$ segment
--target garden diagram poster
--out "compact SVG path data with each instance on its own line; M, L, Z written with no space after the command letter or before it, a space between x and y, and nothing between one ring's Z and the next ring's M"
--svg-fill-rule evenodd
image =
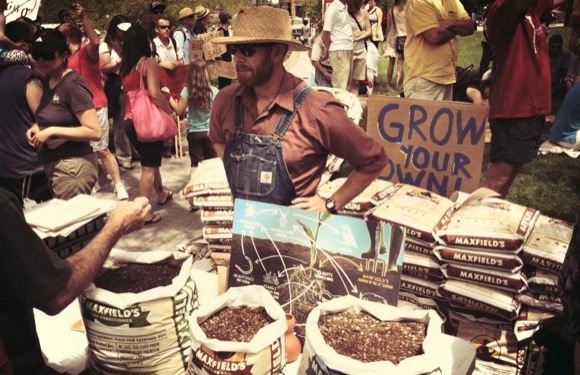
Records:
M298 325L305 323L308 313L320 302L348 294L368 300L396 305L399 291L405 237L404 232L400 227L378 222L369 222L354 217L324 214L295 208L240 199L236 199L234 208L233 237L228 283L230 287L256 284L265 286L285 310L295 315Z

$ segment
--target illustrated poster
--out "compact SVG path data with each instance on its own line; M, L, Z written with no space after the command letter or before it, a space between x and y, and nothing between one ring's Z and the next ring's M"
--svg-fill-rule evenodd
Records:
M318 303L340 296L349 294L368 300L395 305L398 299L405 238L404 231L399 227L383 223L371 222L349 216L324 214L295 208L240 199L236 199L234 208L233 235L228 283L229 287L257 284L265 287L287 312L291 312L296 317L299 336L303 333L302 329L309 313Z

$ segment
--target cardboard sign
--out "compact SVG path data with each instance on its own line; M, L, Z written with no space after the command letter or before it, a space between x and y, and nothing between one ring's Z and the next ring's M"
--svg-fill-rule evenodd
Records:
M211 40L215 38L224 36L223 30L219 30L221 31L210 32L198 35L198 39L204 41L203 48L204 58L207 62L207 60L213 60L220 56L228 50L225 44L217 44L211 43Z
M219 59L217 60L207 62L207 66L210 76L215 76L224 77L232 79L237 79L237 74L234 61L228 62Z
M41 4L41 0L7 0L7 8L4 14L6 18L7 23L15 20L20 17L27 17L33 20L37 19L38 12Z
M204 59L204 52L203 48L204 44L204 41L199 39L193 39L191 40L190 41L190 61L197 59L205 60Z
M257 284L265 287L287 312L293 313L299 326L304 324L310 311L320 302L339 296L350 294L364 299L393 305L397 305L404 249L405 235L401 228L378 222L369 222L354 217L326 214L294 208L240 199L236 199L234 208L233 237L228 282L230 287Z
M454 191L472 192L480 186L486 125L488 120L488 107L460 102L416 100L373 95L369 98L367 132L383 145L389 157L389 163L381 173L380 177L393 182L401 182L421 187L441 195L449 197Z

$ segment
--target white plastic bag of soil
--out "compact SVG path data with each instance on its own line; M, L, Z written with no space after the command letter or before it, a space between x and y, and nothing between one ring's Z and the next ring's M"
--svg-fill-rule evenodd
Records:
M113 250L104 268L117 268L132 263L151 264L166 262L181 267L179 272L170 285L157 287L138 293L116 293L90 285L80 298L81 310L89 344L88 354L89 366L96 372L102 374L184 374L189 358L190 335L188 319L192 311L198 307L198 300L195 282L190 276L192 261L192 256L184 253L163 251L131 252Z
M305 342L298 374L334 374L336 370L345 375L395 375L407 375L431 373L440 369L442 374L459 373L450 369L469 368L474 359L474 352L468 342L448 336L442 333L443 320L434 310L409 310L359 299L352 296L345 296L330 300L321 304L310 312L306 324L306 333ZM363 362L341 354L326 343L318 326L319 318L327 314L339 313L344 311L359 312L366 312L381 321L412 321L421 322L427 325L426 334L422 347L423 354L410 357L403 360L396 365L389 361ZM384 337L388 340L405 340L405 337Z
M231 288L225 293L219 296L211 303L205 305L193 314L190 320L190 324L192 335L190 362L187 371L187 375L227 375L231 374L262 375L279 374L286 363L286 356L284 335L287 327L285 313L281 307L264 287L257 285L250 285L242 287ZM273 321L258 331L251 341L247 342L223 341L208 338L200 325L206 320L227 306L242 306L263 307ZM233 331L237 327L231 327Z

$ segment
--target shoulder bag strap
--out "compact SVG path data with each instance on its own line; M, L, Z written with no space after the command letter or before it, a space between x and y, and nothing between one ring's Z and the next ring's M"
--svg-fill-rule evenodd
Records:
M136 70L139 72L140 78L140 89L143 90L144 88L144 71L143 64L146 58L145 57L141 57L141 58L137 64Z
M360 31L364 31L363 30L360 24L355 16L349 10L349 15L354 19ZM367 47L367 43L366 38L364 41L365 49L369 49Z

